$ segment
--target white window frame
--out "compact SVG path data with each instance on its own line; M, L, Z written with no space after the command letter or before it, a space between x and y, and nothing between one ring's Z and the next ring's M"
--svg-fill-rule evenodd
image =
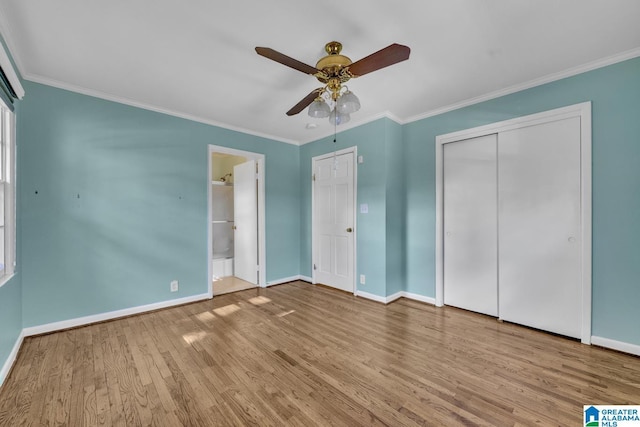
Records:
M3 163L0 178L0 185L4 187L4 242L0 242L0 244L4 244L4 260L5 268L0 274L0 288L11 279L15 273L16 257L16 230L15 195L16 191L15 155L16 151L15 130L15 114L0 99L0 158Z

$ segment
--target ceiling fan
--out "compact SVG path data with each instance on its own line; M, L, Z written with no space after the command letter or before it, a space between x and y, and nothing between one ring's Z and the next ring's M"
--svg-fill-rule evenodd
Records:
M264 47L256 47L255 49L258 54L279 63L315 77L326 86L315 89L289 110L286 114L290 116L296 115L309 106L309 116L318 118L329 117L332 124L341 124L349 120L349 114L356 111L360 108L359 99L343 85L349 80L409 59L410 47L398 44L393 44L353 63L348 57L341 55L342 44L334 40L325 45L326 55L317 62L315 67L308 65L272 49ZM333 109L327 104L323 94L336 105Z

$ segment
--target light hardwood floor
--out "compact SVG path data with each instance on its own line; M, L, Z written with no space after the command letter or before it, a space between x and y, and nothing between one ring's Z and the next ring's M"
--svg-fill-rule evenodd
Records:
M233 276L229 276L225 277L219 278L213 281L213 295L220 295L241 290L244 290L254 288L258 286Z
M13 370L0 391L0 425L210 426L217 425L324 425L365 426L540 425L581 426L583 404L640 404L640 358L583 344L454 308L441 308L403 299L387 306L323 287L296 282L265 289L253 289L215 297L210 300L25 340Z

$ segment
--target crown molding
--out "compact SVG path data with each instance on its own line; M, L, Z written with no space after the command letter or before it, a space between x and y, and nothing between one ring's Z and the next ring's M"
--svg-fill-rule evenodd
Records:
M172 116L217 127L254 136L267 139L294 145L301 145L298 141L258 132L240 127L234 126L213 120L168 109L132 100L128 98L113 95L99 91L94 90L33 74L22 74L26 80L89 96L138 108Z
M508 95L597 69L635 58L640 56L640 47L617 54L519 84L465 100L416 115L403 118L397 116L388 110L369 117L342 125L336 134L385 118L389 119L401 125L410 123ZM33 74L24 74L24 68L19 57L13 55L14 50L11 36L3 22L4 18L0 18L0 34L2 34L19 72L25 80L31 81L90 96L172 116L254 136L293 145L300 146L332 136L335 133L331 130L299 141L263 133L201 117L167 109L94 90Z
M608 57L604 58L558 72L547 75L527 82L515 85L496 91L458 102L453 104L404 119L400 124L405 124L417 121L469 106L539 86L577 75L600 68L635 58L640 56L640 48L636 48Z

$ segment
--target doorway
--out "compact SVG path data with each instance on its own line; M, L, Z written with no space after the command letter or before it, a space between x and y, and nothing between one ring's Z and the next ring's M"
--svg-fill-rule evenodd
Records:
M355 203L356 199L356 146L348 149L312 158L313 179L312 184L312 233L313 283L319 283L355 294L355 271L356 247L355 243L356 229Z
M209 296L266 285L264 223L265 202L264 179L264 155L217 146L210 145L208 151L209 168L208 173L208 258Z

